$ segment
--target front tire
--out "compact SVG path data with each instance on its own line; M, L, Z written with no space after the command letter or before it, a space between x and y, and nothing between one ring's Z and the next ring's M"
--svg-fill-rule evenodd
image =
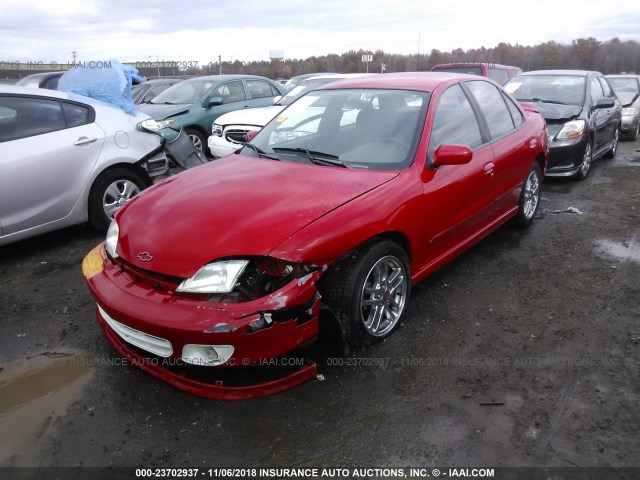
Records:
M335 314L342 328L345 338L349 344L358 347L368 346L384 339L394 330L406 308L411 290L411 276L409 262L406 252L397 243L387 240L376 240L362 245L334 265L324 278L321 290L325 303Z
M103 173L96 179L92 187L89 197L89 218L90 222L97 230L106 232L115 213L128 201L140 192L149 186L150 182L145 181L138 173L124 168L114 168Z
M201 152L205 153L206 145L206 140L201 132L196 129L192 128L186 128L185 131L195 148Z
M575 175L576 180L582 180L586 179L589 173L593 159L592 154L592 146L590 141L586 145L584 154L583 155L583 160L580 168Z
M518 213L513 220L513 224L519 227L526 227L530 226L534 219L539 205L542 180L541 170L538 163L534 163L531 168L524 183L520 196Z

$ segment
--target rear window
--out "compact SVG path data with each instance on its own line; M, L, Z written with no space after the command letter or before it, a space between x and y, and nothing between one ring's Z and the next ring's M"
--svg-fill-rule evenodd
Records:
M507 69L493 68L488 68L488 78L493 80L502 85L509 79L509 75Z
M457 73L466 74L477 75L482 76L483 74L482 67L478 66L469 66L459 65L461 66L437 67L437 66L432 69L432 71L443 72Z

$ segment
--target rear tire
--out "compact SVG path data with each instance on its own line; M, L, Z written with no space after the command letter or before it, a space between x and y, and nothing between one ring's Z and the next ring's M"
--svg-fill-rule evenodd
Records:
M604 156L605 158L609 159L613 159L616 155L619 142L619 130L617 126L616 129L614 133L614 136L611 147Z
M335 264L323 279L321 290L325 304L332 310L340 324L346 340L349 344L359 347L367 346L383 340L394 330L406 308L410 294L411 278L409 262L406 252L397 243L387 240L376 239L362 245Z
M89 215L89 221L97 230L105 232L108 228L115 213L128 201L151 184L142 177L142 176L131 170L124 168L115 168L104 172L95 180L91 190L88 203Z
M518 212L512 222L515 226L524 228L530 226L534 219L539 205L542 180L541 169L537 162L534 162L526 178L520 195Z

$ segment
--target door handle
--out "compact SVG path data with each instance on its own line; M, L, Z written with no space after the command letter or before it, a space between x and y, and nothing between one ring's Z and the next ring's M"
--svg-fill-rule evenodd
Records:
M94 142L98 139L95 137L83 137L85 136L81 137L75 142L74 143L75 146L81 146L89 144Z
M490 163L485 164L484 168L484 172L485 174L489 174L493 176L494 167L494 163L492 162L488 162Z

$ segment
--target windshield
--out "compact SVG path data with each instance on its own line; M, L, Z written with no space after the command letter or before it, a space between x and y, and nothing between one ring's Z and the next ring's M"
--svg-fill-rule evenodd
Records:
M539 101L539 102L582 106L584 102L586 86L586 77L582 76L558 75L520 75L513 78L506 83L504 88L518 100L523 101Z
M412 163L423 126L430 93L401 90L355 89L334 90L319 90L310 92L296 101L265 126L242 152L247 155L287 161L314 163L330 166L379 170L393 170L406 168Z
M321 86L338 80L341 78L337 78L311 79L302 82L294 87L283 96L277 103L277 105L287 106L291 104L296 100L308 92Z
M607 79L613 90L624 106L631 104L640 94L640 86L637 77L631 77L623 78L625 77L614 78L608 77Z
M192 104L197 102L219 82L204 78L184 81L176 84L172 86L154 98L150 103L157 104Z
M132 99L135 100L139 97L145 88L140 85L137 85L132 87Z

